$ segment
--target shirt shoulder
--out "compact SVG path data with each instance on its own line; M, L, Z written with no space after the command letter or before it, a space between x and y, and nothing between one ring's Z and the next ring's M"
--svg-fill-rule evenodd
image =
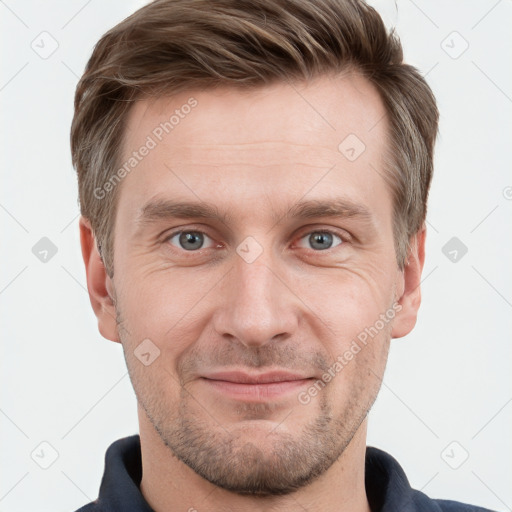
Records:
M372 512L496 512L489 509L453 500L431 498L422 492L411 487L404 471L396 459L384 451L375 447L367 446L365 465L365 482L367 495Z
M118 512L122 511L139 512L154 512L144 498L139 488L142 475L142 465L140 439L139 434L119 439L109 446L105 454L105 465L98 498L90 503L84 505L74 512Z

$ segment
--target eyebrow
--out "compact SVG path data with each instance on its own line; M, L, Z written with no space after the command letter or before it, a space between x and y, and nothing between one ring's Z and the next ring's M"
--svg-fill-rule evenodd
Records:
M149 201L141 208L135 223L141 228L159 221L176 218L183 219L191 219L195 218L215 220L225 224L229 223L233 217L226 212L221 213L216 205L205 202L193 202L159 199ZM344 198L337 198L333 199L311 200L297 202L283 214L279 215L275 212L271 212L272 219L277 225L283 218L298 219L308 219L324 217L347 218L357 218L373 225L374 217L370 210L365 206Z

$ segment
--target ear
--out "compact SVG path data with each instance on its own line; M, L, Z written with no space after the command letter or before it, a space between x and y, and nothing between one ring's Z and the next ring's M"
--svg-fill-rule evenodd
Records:
M81 216L79 221L81 247L87 278L87 285L90 301L95 314L98 320L98 327L101 335L105 338L116 342L120 342L117 328L116 317L116 313L114 303L114 289L112 281L108 275L98 250L95 236L91 227L90 222L87 218Z
M397 300L401 307L401 309L394 319L392 331L392 338L399 338L408 334L414 327L416 323L417 314L421 301L421 291L420 286L425 257L425 247L426 229L425 226L413 236L410 242L410 249L404 269L401 273L401 285L399 291L400 295Z

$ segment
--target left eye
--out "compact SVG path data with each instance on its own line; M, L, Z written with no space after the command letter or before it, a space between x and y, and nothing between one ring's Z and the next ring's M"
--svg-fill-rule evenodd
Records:
M199 231L182 231L170 236L167 240L171 242L171 244L174 239L178 238L179 247L188 251L192 251L203 248L205 237L209 238L206 234Z
M326 250L332 248L334 237L340 241L336 246L344 242L341 237L329 231L314 231L309 233L305 236L301 238L301 241L304 240L308 243L315 249L322 250Z

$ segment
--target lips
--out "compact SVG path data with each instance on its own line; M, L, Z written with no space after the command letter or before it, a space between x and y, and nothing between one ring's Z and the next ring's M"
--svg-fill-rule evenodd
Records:
M259 374L251 374L239 371L233 371L229 372L217 372L205 375L202 377L207 379L221 381L244 384L265 384L281 382L305 380L313 377L285 371L276 371Z
M271 400L283 399L292 397L298 393L303 386L310 385L314 378L306 375L279 370L259 374L236 371L217 372L204 375L201 380L208 385L208 387L216 393L221 393L224 397L232 399L253 402L265 402Z

